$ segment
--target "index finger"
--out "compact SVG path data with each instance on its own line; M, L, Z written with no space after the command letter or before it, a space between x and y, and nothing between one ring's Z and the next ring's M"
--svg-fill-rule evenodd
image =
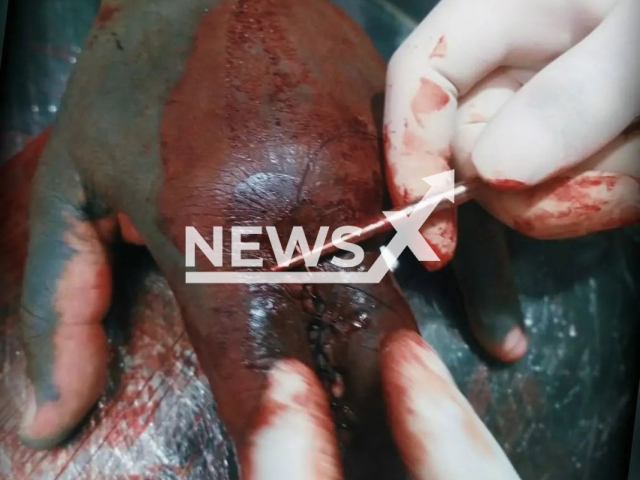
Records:
M499 31L500 25L494 16L487 16L486 2L462 2L454 0L440 4L411 35L394 55L388 67L384 132L387 164L387 179L391 198L395 206L400 206L419 200L426 192L427 187L421 178L451 170L451 144L459 96L469 82L488 73L501 57L504 34ZM428 269L436 269L448 262L454 254L456 242L455 212L450 210L435 214L428 220L422 230L423 235L440 259L440 263L424 262ZM492 34L483 35L471 28L464 28L465 18L476 13L493 25L486 30ZM466 45L479 45L483 55L464 55ZM468 9L462 10L463 3L467 4ZM461 55L471 60L462 59Z
M401 455L414 479L421 480L518 480L519 476L494 438L457 387L447 368L435 352L418 333L404 330L393 334L386 340L382 351L381 366L384 392L393 432ZM465 457L461 462L461 451Z

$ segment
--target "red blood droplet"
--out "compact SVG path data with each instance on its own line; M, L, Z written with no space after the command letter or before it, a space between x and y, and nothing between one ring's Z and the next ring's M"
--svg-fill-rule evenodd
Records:
M106 25L114 16L120 10L119 7L107 4L104 4L100 10L96 18L96 22L99 28L104 28Z

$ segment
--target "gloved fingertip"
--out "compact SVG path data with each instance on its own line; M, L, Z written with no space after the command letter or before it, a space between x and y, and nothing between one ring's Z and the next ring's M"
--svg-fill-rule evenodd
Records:
M473 149L471 160L479 176L486 183L501 190L517 190L538 184L558 171L566 167L565 148L556 132L552 131L536 114L528 109L521 109L515 114L500 116L488 125L477 141Z
M426 269L432 272L437 271L449 264L453 257L456 249L457 239L456 214L454 210L446 210L433 214L427 221L421 230L423 236L438 258L438 261L426 261L422 262Z

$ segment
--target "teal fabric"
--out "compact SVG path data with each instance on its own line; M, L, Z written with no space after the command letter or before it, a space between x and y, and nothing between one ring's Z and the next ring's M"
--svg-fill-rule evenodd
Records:
M0 77L0 130L2 142L0 149L0 159L5 159L23 147L28 137L38 133L53 121L65 88L67 78L81 50L86 34L101 0L10 0L8 9L5 40Z
M0 66L1 62L2 55L1 55L3 44L5 28L6 17L7 9L7 0L0 0Z

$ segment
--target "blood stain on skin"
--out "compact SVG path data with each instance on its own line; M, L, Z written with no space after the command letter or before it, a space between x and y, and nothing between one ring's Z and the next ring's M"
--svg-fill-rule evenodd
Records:
M452 377L435 350L421 337L415 332L402 331L393 335L390 344L396 344L392 347L395 354L386 360L392 364L411 369L405 371L405 386L407 398L409 389L419 388L419 384L423 382L428 384L428 397L433 396L458 407L462 421L462 425L469 438L481 451L489 456L494 454L493 448L479 420L474 414L473 409L458 390ZM485 373L480 372L480 381L488 386L487 381L487 373L485 367ZM415 411L412 404L407 403L401 411L406 412ZM426 449L424 444L425 438L418 439L417 445L422 445L423 456ZM454 416L451 420L454 424L457 420ZM409 373L413 369L413 374Z
M608 201L599 194L604 192L598 191L604 188L609 193L617 183L617 179L613 176L599 176L597 177L588 177L569 179L560 179L558 187L552 191L550 197L560 205L566 204L564 209L560 209L555 212L556 218L567 216L581 212L599 212Z
M527 186L524 182L512 179L493 179L489 180L485 180L485 182L493 187L504 190L514 190L521 189Z
M424 440L411 429L412 422L408 421L414 411L411 405L411 393L406 383L405 375L397 371L406 363L420 364L424 361L416 352L416 348L422 348L409 332L397 332L386 339L381 352L381 360L384 394L387 400L389 421L393 427L394 437L410 470L415 469L426 463L429 453L424 444Z
M443 109L450 101L449 95L438 85L434 82L425 78L420 79L421 84L411 104L411 110L418 124L422 126L421 116Z
M386 156L388 156L390 152L392 147L389 133L389 125L384 125L383 130L383 138L384 152Z
M425 141L420 136L416 134L410 129L405 129L403 137L403 145L402 155L409 155L418 154L423 152L427 149L427 145Z
M640 213L632 200L626 205L619 200L612 204L612 199L623 197L623 192L614 193L614 189L623 189L631 177L618 174L609 174L590 172L573 178L564 177L551 181L538 193L533 193L526 201L526 214L514 219L514 228L528 235L541 238L562 238L625 225L638 220ZM633 191L625 196L633 196ZM622 181L627 182L621 185ZM620 206L615 205L619 202Z
M589 197L584 195L589 188L597 188L602 186L606 187L607 191L611 191L616 185L619 179L616 175L600 175L598 176L588 176L576 177L554 192L554 196L559 200L564 201L578 201L582 203Z
M412 193L407 189L403 189L402 192L401 199L402 197L402 206L407 205L416 200L416 195Z
M534 217L528 218L524 217L520 218L514 219L513 226L516 230L526 235L535 236L536 228L535 223L540 220Z
M256 433L272 425L277 417L286 410L286 405L273 400L266 395L262 403L259 411L255 418L253 428Z
M107 4L104 4L101 8L96 18L96 23L100 29L104 28L109 21L120 11L119 7Z
M430 55L429 58L443 58L446 56L447 50L447 43L446 38L443 34L439 39L434 49Z
M455 410L456 414L444 416L441 420L455 429L460 424L469 440L477 447L481 454L490 457L494 455L494 448L485 430L471 407L458 390L448 371L434 350L415 332L401 331L395 333L385 341L381 359L383 367L383 387L389 409L389 415L397 442L410 469L416 477L418 472L428 461L428 455L437 456L443 447L434 441L442 433L434 429L434 425L420 415L420 409L428 408L424 404L439 405L448 404Z
M456 215L455 210L451 210L438 212L432 215L427 221L421 231L422 234L440 260L435 261L423 262L428 270L433 271L440 269L451 260L455 251L456 241L456 232L455 221Z

